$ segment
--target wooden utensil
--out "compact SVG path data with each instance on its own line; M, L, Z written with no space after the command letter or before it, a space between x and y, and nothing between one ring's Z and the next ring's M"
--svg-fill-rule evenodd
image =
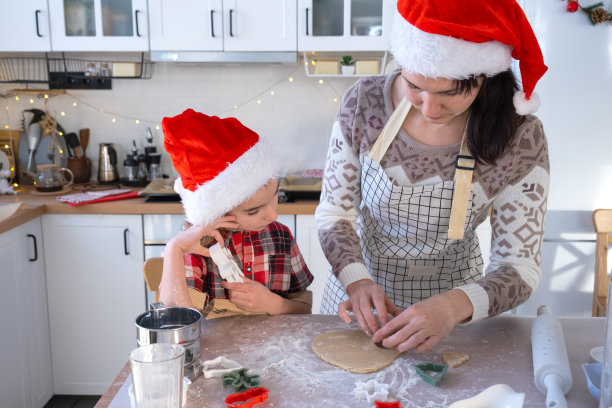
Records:
M89 128L83 128L85 129L80 129L79 134L80 144L82 149L83 157L87 157L86 154L86 149L88 145L89 139Z
M80 147L79 139L76 134L76 133L72 132L70 133L65 134L65 138L69 146L74 152L77 158L81 158Z

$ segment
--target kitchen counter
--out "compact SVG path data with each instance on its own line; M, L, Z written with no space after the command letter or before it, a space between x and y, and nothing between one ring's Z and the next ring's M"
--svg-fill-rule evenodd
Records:
M314 315L285 315L281 316L256 316L224 318L202 322L201 352L202 360L208 360L223 355L240 363L252 373L260 375L262 386L270 390L269 400L260 407L373 407L371 403L356 400L353 393L355 382L375 379L390 385L390 394L406 408L427 407L445 407L455 401L473 396L492 385L500 383L510 385L515 391L525 393L524 408L545 406L545 397L534 386L531 346L531 327L534 317L504 315L472 324L459 326L434 349L422 354L411 351L403 354L391 365L377 373L353 374L328 364L316 357L311 349L312 340L321 333L338 330L355 329L356 325L347 326L336 316ZM573 377L573 387L566 397L569 407L596 408L599 403L589 394L580 365L588 362L590 349L603 343L605 324L605 318L559 318L563 328ZM221 379L206 379L201 375L189 388L185 408L206 407L225 407L224 398L234 391L222 385ZM457 368L449 368L445 381L438 388L426 383L415 373L414 364L441 361L440 354L444 350L460 351L470 355L470 360ZM129 361L99 401L95 408L110 408L129 407L128 388L131 382Z
M0 204L7 203L23 202L27 203L27 207L19 210L16 214L4 220L0 220L0 234L45 213L50 214L183 214L183 208L181 202L145 202L146 197L141 197L129 199L90 204L74 207L56 200L60 194L52 195L38 195L32 186L25 186L23 191L17 195L0 195ZM319 201L298 201L294 203L283 203L278 205L278 214L313 214ZM143 188L130 188L135 191L141 191ZM74 191L63 194L75 193Z

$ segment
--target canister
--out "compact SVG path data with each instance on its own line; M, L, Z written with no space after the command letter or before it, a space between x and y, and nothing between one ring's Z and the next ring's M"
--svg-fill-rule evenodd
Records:
M146 344L163 343L172 343L182 345L185 349L185 375L193 382L202 372L202 365L200 352L201 314L198 310L192 308L182 307L161 307L143 313L138 316L135 321L137 329L137 343L139 347Z

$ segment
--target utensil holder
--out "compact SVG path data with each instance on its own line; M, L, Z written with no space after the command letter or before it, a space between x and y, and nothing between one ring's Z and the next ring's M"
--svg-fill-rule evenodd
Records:
M90 181L91 175L91 160L87 157L83 157L79 158L75 157L69 157L68 160L67 167L73 172L74 178L74 183L85 183Z

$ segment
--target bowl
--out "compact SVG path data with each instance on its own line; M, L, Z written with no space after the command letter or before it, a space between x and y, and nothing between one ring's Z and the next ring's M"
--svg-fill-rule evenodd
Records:
M600 390L602 367L602 363L591 363L589 364L582 364L582 368L584 373L589 391L594 398L599 402L600 394Z

